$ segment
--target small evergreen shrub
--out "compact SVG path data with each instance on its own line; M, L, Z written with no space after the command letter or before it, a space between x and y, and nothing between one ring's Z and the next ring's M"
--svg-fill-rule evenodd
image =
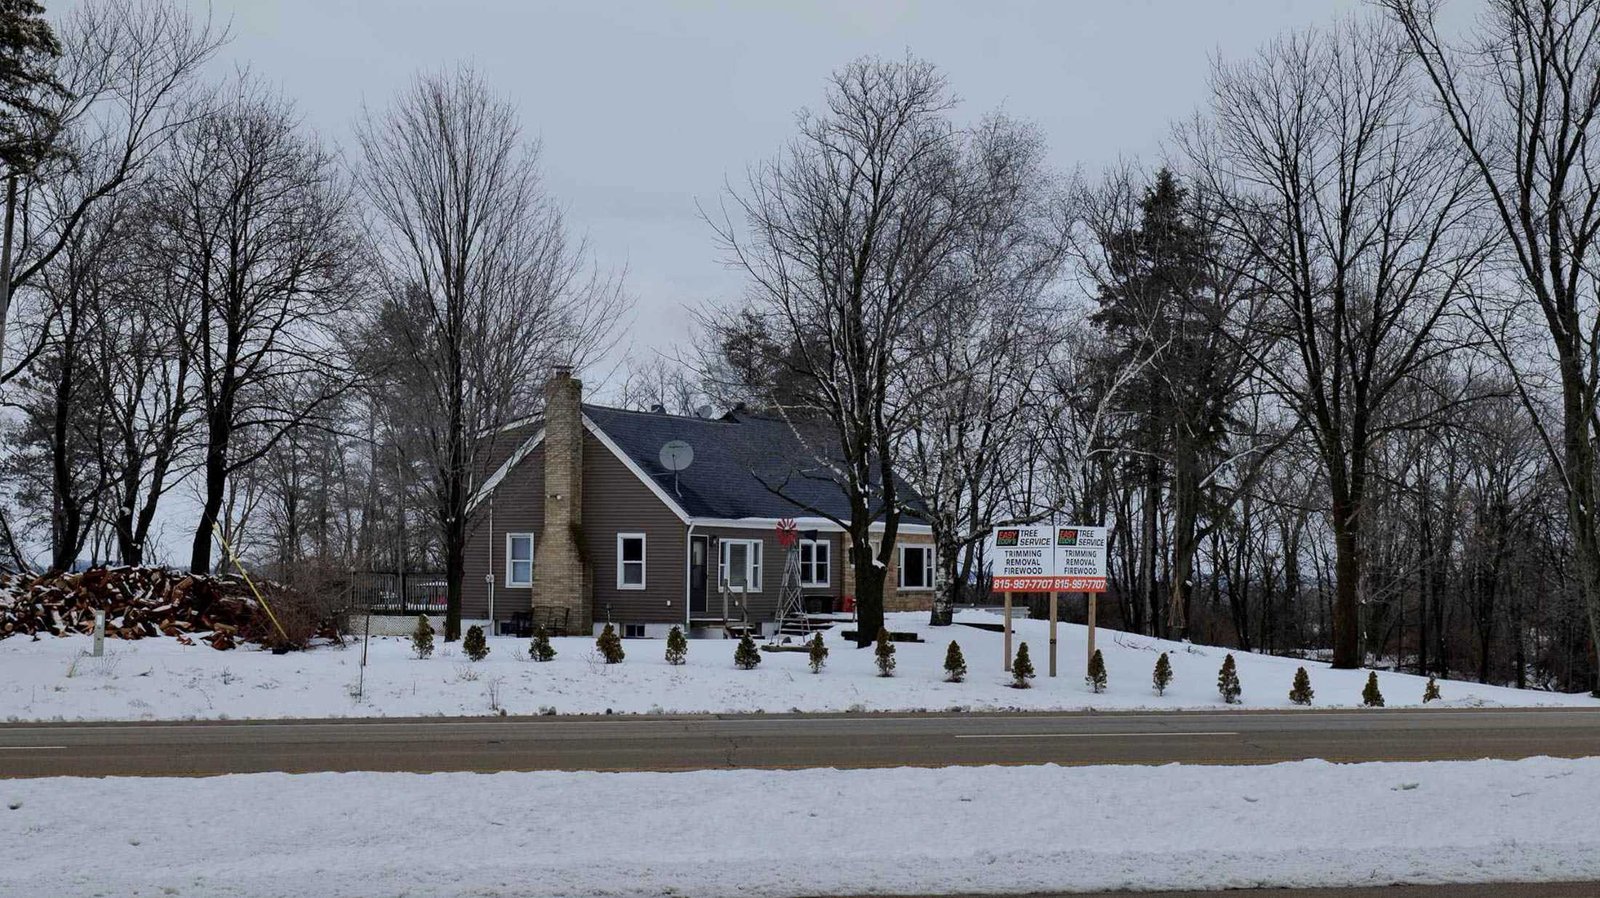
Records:
M1028 651L1026 642L1021 642L1018 648L1012 667L1013 681L1011 685L1015 688L1031 688L1028 680L1034 678L1035 674Z
M675 626L670 630L666 640L665 659L670 665L681 665L685 663L688 646L681 627Z
M1158 658L1155 665L1152 681L1153 687L1158 695L1164 695L1164 691L1170 684L1173 678L1172 668L1167 653L1163 652Z
M812 673L817 674L825 664L828 656L829 650L825 643L822 633L818 632L814 634L808 645L808 660Z
M553 660L557 653L551 644L548 633L543 626L537 628L531 642L529 654L536 662L547 662Z
M1302 667L1297 668L1289 696L1292 704L1308 706L1312 704L1314 694L1306 668Z
M1425 704L1435 700L1442 700L1442 695L1434 677L1430 676L1426 685L1423 698Z
M1362 692L1363 705L1367 707L1384 707L1384 700L1379 687L1376 672L1372 671Z
M1235 659L1231 653L1227 656L1219 672L1218 683L1219 692L1225 703L1230 704L1236 704L1240 702L1242 687L1237 672Z
M468 630L463 641L463 651L472 662L482 661L490 652L490 648L487 643L481 626L473 625Z
M1104 692L1107 684L1107 673L1102 653L1098 648L1088 662L1086 684L1090 685L1094 693L1098 694Z
M895 654L896 650L885 627L880 627L875 648L875 658L880 677L892 677L896 664Z
M952 640L948 646L944 666L947 682L958 683L963 681L967 673L967 667L961 650L957 642Z
M734 663L739 669L750 670L756 667L761 661L760 653L750 636L747 632L739 641L734 654Z
M426 659L432 654L434 647L434 630L426 615L419 615L411 637L413 651L418 659Z
M625 655L621 640L612 624L606 623L596 642L596 647L606 664L616 664L624 661Z

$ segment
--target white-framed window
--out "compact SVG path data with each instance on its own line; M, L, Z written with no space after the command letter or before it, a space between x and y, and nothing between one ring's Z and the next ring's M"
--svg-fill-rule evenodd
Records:
M805 587L826 587L830 584L831 570L831 546L827 540L800 540L799 545L799 558L801 585Z
M506 541L505 587L509 588L528 587L533 586L534 533L507 533Z
M933 588L934 553L932 547L927 545L901 545L899 549L899 565L898 588L905 590L925 590Z
M753 539L721 539L720 544L719 567L719 583L726 583L733 591L760 592L762 581L762 541Z
M646 535L642 533L618 533L617 538L617 588L623 590L644 590L646 583Z

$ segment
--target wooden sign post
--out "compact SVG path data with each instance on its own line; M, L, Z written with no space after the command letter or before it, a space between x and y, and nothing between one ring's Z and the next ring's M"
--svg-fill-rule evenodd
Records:
M1087 636L1086 659L1092 660L1095 652L1096 626L1096 617L1098 593L1085 593L1087 604Z
M1004 594L1004 623L1003 668L1006 672L1010 672L1012 668L1012 592L1008 589Z
M1057 677L1057 633L1058 611L1058 592L1050 591L1049 599L1049 677Z

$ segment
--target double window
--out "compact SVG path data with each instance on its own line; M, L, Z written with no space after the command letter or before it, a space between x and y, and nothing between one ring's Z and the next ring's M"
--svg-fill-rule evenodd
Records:
M529 533L507 533L506 551L505 584L506 588L531 587L533 582L534 535Z
M831 550L830 543L825 540L800 540L799 545L799 557L801 585L805 587L826 587L830 584Z
M758 540L724 539L720 541L719 573L719 583L726 584L735 592L761 592L762 541Z
M646 585L646 536L642 533L618 533L617 538L617 588L621 590L644 590Z
M934 555L931 545L901 545L899 549L899 565L898 588L905 590L927 590L933 588Z

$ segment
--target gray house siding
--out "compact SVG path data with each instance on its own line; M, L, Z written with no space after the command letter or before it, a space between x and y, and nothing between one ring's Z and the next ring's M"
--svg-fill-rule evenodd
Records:
M681 623L684 618L686 548L685 527L673 512L592 434L584 434L583 550L592 586L595 620L622 623L659 624ZM506 586L507 533L533 533L538 540L544 523L544 453L542 445L530 451L473 512L473 528L468 541L463 592L463 617L477 619L489 618L490 586L484 574L493 574L494 618L502 620L531 606L532 588ZM619 590L617 580L617 534L646 533L646 589ZM536 428L497 448L497 467Z
M721 554L720 542L724 539L759 539L762 544L762 555L760 591L751 593L748 600L751 621L769 621L775 619L785 562L785 550L778 542L774 528L697 527L694 534L710 536L707 572L707 612L703 615L696 614L695 618L720 619L722 615L722 601L717 581ZM826 596L836 602L842 590L843 576L840 554L840 533L818 533L818 539L829 542L830 562L828 587L805 587L803 591L806 596Z

